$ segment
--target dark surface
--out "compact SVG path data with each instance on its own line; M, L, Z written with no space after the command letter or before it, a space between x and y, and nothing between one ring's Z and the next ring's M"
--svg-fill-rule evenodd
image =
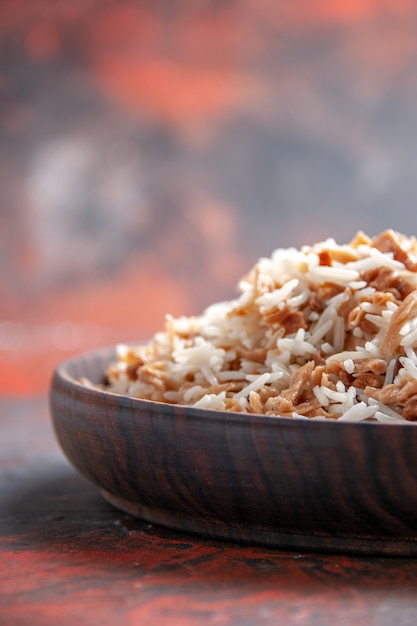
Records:
M351 424L328 421L298 420L197 409L139 400L99 391L78 383L81 377L98 383L114 355L114 351L100 351L79 357L61 366L56 372L51 392L51 407L58 438L67 457L80 472L104 490L107 499L123 510L148 521L210 537L237 540L284 548L417 556L417 475L414 458L417 441L417 428L412 424Z
M54 439L45 400L1 400L0 477L0 622L2 626L70 626L74 624L112 626L117 623L128 625L185 626L208 624L239 626L290 624L318 626L370 626L414 626L417 619L417 560L411 559L342 556L282 551L203 539L166 530L134 519L115 510L99 496L98 491L72 469L62 456Z

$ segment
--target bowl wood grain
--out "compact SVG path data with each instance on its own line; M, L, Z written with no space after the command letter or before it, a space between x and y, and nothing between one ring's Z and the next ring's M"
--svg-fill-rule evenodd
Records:
M139 400L90 388L77 381L83 376L98 384L115 352L111 349L77 357L61 365L54 374L50 394L50 408L56 435L67 458L80 473L97 485L106 499L120 509L145 520L179 530L216 538L255 543L286 549L353 552L372 554L417 555L417 426L412 424L343 423L292 419L212 411Z

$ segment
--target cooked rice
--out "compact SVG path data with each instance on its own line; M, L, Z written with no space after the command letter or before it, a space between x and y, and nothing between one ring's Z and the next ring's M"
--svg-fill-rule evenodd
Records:
M368 420L386 422L417 421L417 240L389 230L371 239L360 231L348 245L339 245L332 239L310 246L276 250L270 258L261 258L239 284L239 298L212 305L199 316L175 318L167 316L165 329L157 333L148 344L133 347L118 345L116 361L108 368L106 389L112 392L161 402L194 406L209 409L315 419L328 419L353 422Z

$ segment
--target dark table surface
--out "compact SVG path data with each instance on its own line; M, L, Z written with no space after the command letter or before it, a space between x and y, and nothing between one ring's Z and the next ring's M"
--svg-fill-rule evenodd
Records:
M417 624L417 560L289 552L209 540L164 529L132 518L113 508L102 499L97 489L76 473L63 456L55 440L45 398L0 401L0 548L0 625L5 626L49 626L73 624L187 626L202 624L243 626L277 624L383 626Z

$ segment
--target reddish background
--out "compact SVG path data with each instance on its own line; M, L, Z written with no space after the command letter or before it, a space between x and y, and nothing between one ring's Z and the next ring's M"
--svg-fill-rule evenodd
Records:
M0 393L4 395L45 394L55 364L75 353L116 342L145 339L162 326L165 314L195 314L211 302L234 296L237 279L262 255L269 255L274 247L310 243L329 236L347 242L359 228L373 235L390 226L407 234L416 233L415 206L417 167L414 135L417 124L417 5L411 0L353 0L345 4L324 0L280 1L264 0L119 2L91 0L1 0L0 13Z

